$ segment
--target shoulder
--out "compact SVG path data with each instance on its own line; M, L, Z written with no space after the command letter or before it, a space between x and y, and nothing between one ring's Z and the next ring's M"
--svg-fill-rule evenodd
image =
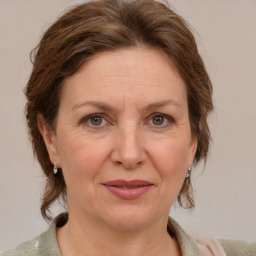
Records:
M221 244L225 251L227 256L255 256L256 254L256 241L250 242L239 240L228 240L223 239L219 240L220 243Z
M202 241L202 240L197 241L197 244L199 249L202 256L233 256L256 256L256 241L252 242L249 242L241 240L229 240L225 239L215 240L211 239L213 240L206 240Z
M30 241L24 243L17 247L16 249L7 251L2 253L0 253L0 256L53 256L51 255L57 256L61 256L56 237L56 223L60 220L64 219L65 215L60 214L54 221L53 221L48 230L36 238Z
M52 235L51 227L50 226L49 230L42 234L38 237L30 241L28 241L20 245L15 249L9 250L0 254L0 256L43 256L60 255L58 247L55 244L55 240L57 239L53 240L51 239Z
M171 218L169 218L168 225L173 232L178 242L182 252L182 255L190 255L213 256L256 256L256 241L252 242L241 241L237 240L211 239L195 240L188 235L179 225L178 223Z
M6 251L7 252L0 253L0 256L32 256L37 255L38 238L24 243L19 246L15 249Z

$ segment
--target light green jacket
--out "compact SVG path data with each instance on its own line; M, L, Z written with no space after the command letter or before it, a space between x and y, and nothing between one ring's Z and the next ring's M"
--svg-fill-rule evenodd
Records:
M207 246L197 243L187 234L184 231L174 220L170 218L169 220L168 227L173 231L176 238L178 242L183 256L207 256L214 255L218 256L222 255L231 256L256 256L256 242L252 243L242 242L244 241L238 241L220 240L222 247L219 249L214 248L214 246ZM53 222L50 226L49 229L38 237L19 246L14 250L10 250L6 252L0 254L2 256L61 256L60 250L57 243L56 236L56 224L60 217L58 216Z

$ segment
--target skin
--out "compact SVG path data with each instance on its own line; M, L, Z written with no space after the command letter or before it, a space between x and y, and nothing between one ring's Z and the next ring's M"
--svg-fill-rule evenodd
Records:
M197 140L191 136L188 109L186 87L175 66L163 52L157 49L142 47L137 47L110 52L105 52L95 55L88 61L73 75L65 79L60 104L55 131L49 130L39 115L38 124L45 141L51 161L61 168L67 185L67 197L69 209L69 221L65 226L57 230L57 237L60 249L63 255L123 255L129 256L152 255L181 255L176 240L170 237L166 230L166 226L170 207L175 200L183 184L188 167L192 164L197 145ZM121 199L108 191L102 183L118 179L127 180L146 180L153 184L149 191L138 198L133 200ZM98 114L97 119L90 118L90 114Z

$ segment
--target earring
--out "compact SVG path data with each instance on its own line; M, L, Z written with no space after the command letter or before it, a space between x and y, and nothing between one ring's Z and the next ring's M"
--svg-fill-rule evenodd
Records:
M54 165L53 170L54 175L56 175L58 171L58 169L55 161Z
M185 177L186 179L190 177L191 176L192 168L190 167L189 166L188 171Z

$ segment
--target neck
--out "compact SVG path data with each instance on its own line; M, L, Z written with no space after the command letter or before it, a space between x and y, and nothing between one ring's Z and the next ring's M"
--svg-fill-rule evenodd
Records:
M114 229L102 223L99 223L93 219L86 218L80 218L69 213L69 220L64 227L57 229L57 237L62 256L84 255L89 256L103 255L106 256L118 256L122 255L131 256L145 256L143 255L151 256L159 255L164 256L171 255L175 256L181 255L177 241L168 234L166 226L167 226L167 217L159 220L153 224L144 228L133 230L120 230Z

